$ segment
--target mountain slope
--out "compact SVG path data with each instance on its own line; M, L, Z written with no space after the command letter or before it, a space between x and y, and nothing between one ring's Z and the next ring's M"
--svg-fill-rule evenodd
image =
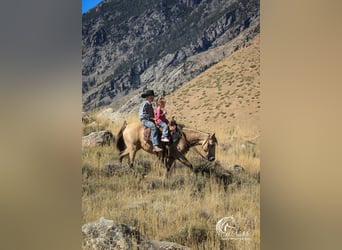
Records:
M225 44L229 43L244 32L244 39L239 39L240 43L231 48L233 51L259 33L259 1L251 0L229 0L225 1L219 0L161 0L128 0L124 1L114 0L105 0L94 9L82 15L82 99L84 111L112 104L115 109L117 103L124 103L143 89L149 87L159 88L166 93L170 93L217 61L201 62L201 66L194 70L193 65L184 65L188 58ZM181 69L177 76L170 79L169 74L173 75L177 69Z
M258 34L256 37L234 52L217 63L170 94L166 96L167 104L166 106L168 119L175 115L177 121L190 127L206 130L221 129L227 129L237 127L260 131L260 37ZM138 106L143 100L140 96L141 93L135 93L135 97L131 99L119 109L107 108L98 113L99 116L116 122L120 124L125 119L132 114L137 117L138 111ZM230 48L224 45L196 56L196 60L204 61L212 56L215 57L219 53L221 54ZM159 96L163 94L159 89L155 92Z
M260 117L260 57L259 36L256 36L248 46L240 49L231 55L207 70L177 90L167 97L168 103L167 102L168 117L174 115L178 121L193 127L206 128L224 128L236 126L259 129Z

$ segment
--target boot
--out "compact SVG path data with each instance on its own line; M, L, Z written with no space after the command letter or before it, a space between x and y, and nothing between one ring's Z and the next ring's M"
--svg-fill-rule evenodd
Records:
M153 152L159 152L163 151L158 145L154 145L156 146L153 146Z

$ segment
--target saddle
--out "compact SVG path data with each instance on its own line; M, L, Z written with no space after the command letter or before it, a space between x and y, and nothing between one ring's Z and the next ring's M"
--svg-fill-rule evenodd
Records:
M151 141L151 128L148 127L144 127L144 140L148 141L147 142ZM162 131L162 129L161 128L157 126L157 127L159 130L159 135L161 135Z
M178 142L182 135L181 128L174 119L174 117L172 117L172 120L168 123L169 133L169 137L171 140L171 142ZM144 128L144 140L148 142L151 141L151 128L145 127ZM159 138L162 133L162 127L157 126L159 134Z

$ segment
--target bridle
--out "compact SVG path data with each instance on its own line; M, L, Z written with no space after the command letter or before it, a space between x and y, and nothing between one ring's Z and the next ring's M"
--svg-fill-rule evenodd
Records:
M208 135L207 139L202 143L201 147L204 152L209 152L209 141L210 135ZM204 156L196 147L193 147L193 149L197 154L201 156L202 160L203 158L204 160L209 162L208 157ZM191 149L190 144L190 143L187 139L184 133L183 134L184 138L187 145L188 145L189 149ZM204 147L208 142L208 148L206 149L204 149Z
M193 147L193 150L198 154L205 160L208 161L207 157L206 157L195 147ZM209 151L207 150L208 151L204 150L203 146L208 142L209 136L203 144L202 143L202 148L204 152L205 152Z

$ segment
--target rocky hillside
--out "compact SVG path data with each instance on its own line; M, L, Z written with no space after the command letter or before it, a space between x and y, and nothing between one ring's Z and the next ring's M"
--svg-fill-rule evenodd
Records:
M211 66L243 46L259 33L259 1L253 0L181 0L175 1L161 0L104 0L97 7L83 14L82 21L82 100L84 110L89 110L110 104L115 111L120 108L122 112L136 109L139 94L146 88L155 88L159 93L169 94Z

